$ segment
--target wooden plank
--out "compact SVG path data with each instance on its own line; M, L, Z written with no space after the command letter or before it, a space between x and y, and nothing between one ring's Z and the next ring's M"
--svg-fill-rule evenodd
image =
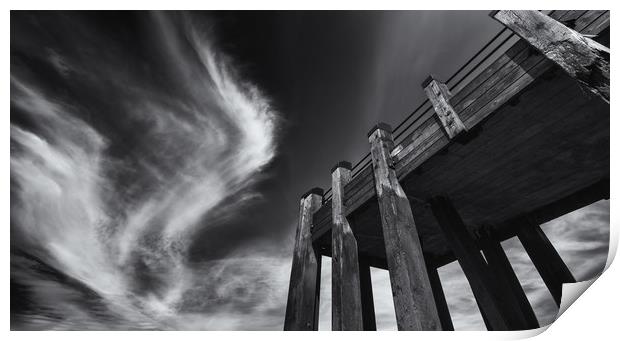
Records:
M478 105L469 107L462 114L463 120L466 114L469 116L465 122L465 125L470 128L473 127L510 100L535 80L539 76L549 69L552 65L551 63L544 59L526 72L520 74L514 83L500 92L497 90L489 91L487 94L489 98L481 99L480 103L488 102L478 110L474 112Z
M421 245L409 202L398 181L392 163L390 152L393 148L393 142L391 134L391 127L385 124L379 124L369 134L375 182L375 187L378 199L384 238L397 322L398 330L440 330L441 326L425 264Z
M439 130L439 126L431 110L426 118L417 129L416 129L408 136L401 142L401 147L399 151L395 154L391 152L390 154L395 163L397 163L404 159L408 157L411 152L419 149L420 140L421 142L429 138L435 131Z
M298 226L296 234L291 274L285 317L284 330L318 330L318 315L321 272L320 268L321 262L320 255L314 248L312 244L312 237L310 229L312 224L312 216L319 208L322 202L323 190L319 188L315 188L305 194L301 199L300 206Z
M399 179L404 177L423 163L436 153L446 146L447 146L450 141L449 140L437 125L435 125L433 133L425 140L419 144L419 148L414 150L402 160L396 164L396 172Z
M506 83L505 78L514 73L520 68L524 68L521 64L525 62L535 51L528 46L525 42L518 42L515 46L505 53L502 58L498 59L497 64L493 64L483 72L471 83L474 87L467 86L460 91L458 95L463 94L462 101L460 97L455 96L454 101L455 110L461 112L497 85L501 85Z
M374 183L371 185L367 185L363 191L359 191L357 195L347 202L347 215L352 214L356 210L361 207L374 197L376 196L375 187L374 189Z
M362 306L360 284L359 266L357 242L345 214L346 208L344 201L344 188L351 178L351 164L347 162L339 162L332 170L332 189L333 193L332 200L332 331L349 330L363 330Z
M523 10L517 11L503 10L492 13L492 17L509 28L529 43L580 83L584 90L591 92L608 103L609 99L609 49L593 40L582 35L559 22L535 10Z
M452 95L445 83L440 82L432 76L430 76L421 84L429 100L432 104L435 112L449 138L452 139L461 133L467 131L459 116L450 103L450 99Z
M484 85L489 78L499 70L503 69L507 63L516 59L519 54L529 47L527 43L521 40L519 40L504 53L494 61L487 67L480 71L478 75L465 85L457 92L453 96L452 101L455 108L465 99L468 98L470 102L472 97L476 99L476 95L471 96L470 94L476 89Z
M585 33L589 34L589 32L585 32L585 28L594 25L596 21L608 11L604 10L591 10L587 11L577 19L575 21L575 26L570 28L576 31L581 33Z
M369 178L373 177L372 176L372 169L371 164L369 164L357 174L356 175L345 187L345 193L351 193L355 191L354 189L361 183L364 183L369 181Z
M356 187L349 187L349 189L345 188L345 201L348 203L361 193L363 193L374 186L374 179L372 174L364 175L364 178L357 182Z
M583 34L593 35L597 35L609 27L610 23L610 11L605 11L593 21L589 23L584 23L584 28L578 31Z

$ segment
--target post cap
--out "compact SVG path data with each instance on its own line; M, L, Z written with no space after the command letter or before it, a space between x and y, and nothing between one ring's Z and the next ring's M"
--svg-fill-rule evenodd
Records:
M368 132L367 137L370 137L376 130L380 129L386 131L390 133L392 132L392 128L389 124L381 122L379 122Z
M498 10L494 10L490 12L489 13L488 15L492 18L496 17L494 16L500 11Z
M312 194L314 194L318 195L322 197L324 193L323 189L318 187L315 187L305 193L301 196L302 199L307 197L308 196Z
M430 74L421 84L422 88L426 88L433 80L438 80L438 79L435 74Z
M352 169L352 165L350 162L346 161L341 161L339 162L331 168L331 172L333 173L337 168L344 168L348 170L350 170Z

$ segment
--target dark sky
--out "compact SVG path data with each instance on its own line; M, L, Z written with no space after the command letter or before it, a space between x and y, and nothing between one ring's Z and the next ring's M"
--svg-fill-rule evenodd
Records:
M296 217L299 196L313 187L329 188L331 179L329 171L336 162L344 159L354 163L368 152L367 132L378 120L397 125L424 99L420 83L431 73L447 78L500 29L499 25L488 17L486 11L468 12L336 12L273 12L221 13L211 16L216 44L226 53L231 55L245 75L261 86L283 118L279 153L275 160L271 186L266 186L272 196L259 209L262 214L254 219L265 219L274 215L288 221ZM267 220L262 225L274 225L273 220Z
M19 329L281 329L300 194L315 186L330 188L330 168L341 159L355 162L368 152L367 131L380 120L395 126L423 100L422 82L431 72L445 80L502 28L483 11L315 12L11 12L11 261L12 327ZM456 312L464 329L481 325L466 312ZM389 310L389 291L376 295L379 312ZM605 234L605 206L597 209L597 232ZM377 273L376 284L384 289L389 286L385 274ZM323 294L323 306L329 304L328 291ZM471 294L457 297L472 303ZM322 326L328 316L322 307ZM459 277L450 268L448 278Z

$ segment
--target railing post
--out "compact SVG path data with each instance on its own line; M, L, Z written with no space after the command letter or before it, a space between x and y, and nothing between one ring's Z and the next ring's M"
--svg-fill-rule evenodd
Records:
M429 75L422 85L427 96L433 106L434 110L449 138L452 139L461 133L467 130L465 126L449 101L452 95L447 86L443 83L438 81L433 75Z
M556 20L536 10L502 10L490 12L490 16L506 26L555 63L572 77L576 79L585 90L593 93L608 103L610 99L609 89L610 85L610 66L609 62L610 56L610 49L575 31Z
M420 241L409 202L397 178L390 154L394 146L390 126L381 122L369 132L369 138L374 174L375 188L380 212L388 266L394 302L398 330L441 330L441 326L425 264Z
M332 170L332 272L332 330L363 330L362 308L360 288L360 279L357 242L345 214L346 210L344 199L344 187L351 179L351 164L347 162L339 162Z
M489 275L487 265L479 251L474 239L468 231L460 216L448 198L444 197L436 197L431 200L431 209L448 244L458 261L469 283L487 326L488 330L510 330L510 326L502 307L500 298L493 285L492 279Z
M540 227L537 225L525 220L523 225L517 234L520 241L542 278L559 308L561 301L563 283L574 283L575 279L570 271L557 252Z
M313 246L312 242L311 229L313 221L313 215L320 207L322 203L323 190L319 188L314 188L301 197L298 225L296 234L295 243L285 318L284 330L318 330L318 316L321 269L321 255Z

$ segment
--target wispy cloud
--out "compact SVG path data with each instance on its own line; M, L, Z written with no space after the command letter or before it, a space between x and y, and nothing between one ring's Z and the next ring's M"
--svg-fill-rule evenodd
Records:
M282 259L258 258L229 259L196 265L188 263L187 251L197 230L210 228L235 214L237 207L260 197L252 189L252 184L262 176L261 171L275 155L277 115L256 86L241 79L229 62L187 18L170 19L158 13L154 20L162 34L161 48L172 57L170 73L178 75L177 83L186 84L188 91L179 91L180 95L155 90L126 75L116 85L125 96L117 99L125 107L126 119L140 128L128 161L110 154L109 149L119 142L93 127L85 118L84 108L45 92L36 82L12 73L11 105L35 125L11 125L11 179L14 184L12 210L14 226L20 238L32 245L39 255L57 269L85 284L104 299L164 323L158 327L222 329L244 327L223 321L228 306L241 305L245 299L259 299L257 290L241 293L241 282L252 281L268 292L273 285L255 282L262 277L277 277L285 263ZM196 307L199 299L210 293L224 302L229 296L238 298L222 304L223 309L206 314L185 312L188 306ZM48 59L52 67L61 69L63 75L70 78L70 72L86 72L83 66L72 67L70 60L54 50ZM115 85L115 76L120 72L112 63L82 78ZM90 328L98 324L76 323L66 328ZM283 295L279 290L267 295L266 302L279 301L268 295ZM36 287L41 281L20 277ZM53 291L51 283L45 291Z

